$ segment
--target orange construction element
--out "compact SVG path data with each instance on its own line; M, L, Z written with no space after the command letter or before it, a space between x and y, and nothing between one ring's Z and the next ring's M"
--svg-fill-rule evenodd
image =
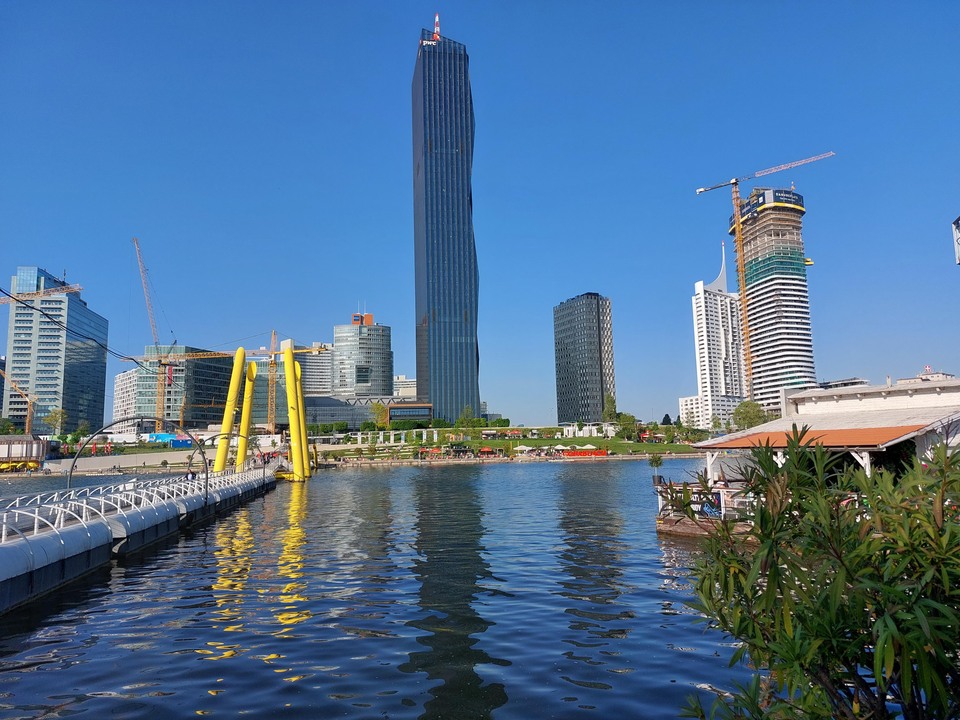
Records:
M809 430L804 439L815 445L822 445L827 448L876 448L888 445L928 426L921 424L901 426L866 428ZM737 438L710 444L707 449L745 449L768 445L775 448L783 448L787 446L787 440L794 435L792 431L759 432Z

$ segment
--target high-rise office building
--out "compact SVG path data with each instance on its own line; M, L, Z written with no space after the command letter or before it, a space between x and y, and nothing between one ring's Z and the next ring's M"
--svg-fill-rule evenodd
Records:
M695 293L692 299L698 394L680 399L680 418L686 427L711 429L715 417L722 425L731 419L733 411L745 398L745 386L739 298L736 293L728 293L725 254L722 250L720 274L713 282L706 284L702 281L695 282Z
M334 327L333 366L333 395L339 397L388 397L393 395L393 354L391 346L391 327L374 323L373 315L368 313L354 313L350 325L338 325Z
M805 258L802 236L802 218L805 213L803 197L792 190L755 188L741 205L744 273L746 297L749 357L746 362L752 399L768 411L779 411L781 391L817 387L814 359ZM734 233L731 220L730 234Z
M479 408L478 286L479 278L472 215L472 169L474 138L474 116L466 46L439 35L439 20L433 32L422 30L412 86L413 124L413 154L417 397L433 404L434 416L455 422L468 405L475 416Z
M616 399L611 304L609 299L596 293L585 293L562 302L553 309L558 423L601 422L606 398Z
M144 358L138 367L120 374L115 379L114 420L132 416L152 418L157 414L158 370L157 353L162 358L165 366L162 387L163 418L186 428L202 428L222 422L225 401L228 393L233 361L233 357L189 357L194 354L210 352L196 347L174 345L146 346ZM157 424L152 420L141 420L116 426L115 432L154 432ZM174 432L176 427L161 427L161 432Z
M21 298L10 305L6 373L12 382L4 386L2 413L19 427L25 427L29 401L12 387L13 382L33 400L33 432L43 434L57 430L42 421L53 409L63 409L67 418L60 431L71 432L85 421L93 431L102 426L104 417L108 321L90 309L81 297L77 286L71 286L39 267L21 266L11 280L11 292Z

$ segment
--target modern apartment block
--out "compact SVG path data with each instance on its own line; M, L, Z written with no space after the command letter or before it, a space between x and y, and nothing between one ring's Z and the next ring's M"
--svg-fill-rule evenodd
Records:
M616 399L611 304L610 300L596 293L586 293L562 302L553 309L558 423L594 423L602 421L605 397L610 396Z
M141 372L141 368L135 367L115 375L114 382L113 407L112 422L119 423L111 428L111 432L118 433L136 432L141 424L134 420L121 423L117 421L127 418L133 418L137 413L137 375Z
M333 395L333 345L328 343L313 342L310 347L318 352L300 353L295 356L301 366L301 381L305 397L328 396ZM282 362L282 357L277 359Z
M439 19L433 31L422 29L412 86L416 339L417 398L433 404L434 416L455 422L468 405L475 416L480 406L479 379L478 314L479 276L472 215L472 170L475 125L467 52L464 45L439 35Z
M804 198L792 190L755 188L742 204L743 261L744 265L746 301L749 336L748 341L749 357L746 363L749 376L751 398L768 411L779 412L782 391L817 387L814 359L805 256L802 235L802 218L805 213ZM731 219L730 234L735 233Z
M727 291L725 253L722 249L720 274L709 285L701 281L696 282L692 303L697 375L697 395L679 399L680 417L686 427L709 429L713 427L715 417L722 427L730 420L736 407L745 400L745 385L739 295Z
M85 421L93 431L102 426L104 417L108 321L88 307L80 295L78 286L69 284L38 267L20 266L11 280L11 292L20 299L10 304L6 372L10 381L4 385L2 415L22 429L26 423L29 401L12 387L14 383L33 400L32 432L40 434L55 432L42 419L55 409L63 409L67 420L59 430L70 433Z
M339 397L388 397L393 395L393 354L391 344L391 327L375 323L371 313L354 313L350 325L338 325L334 327L333 364L333 395Z

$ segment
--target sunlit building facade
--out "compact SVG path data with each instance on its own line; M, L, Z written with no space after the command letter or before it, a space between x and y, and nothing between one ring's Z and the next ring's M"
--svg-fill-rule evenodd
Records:
M71 432L85 422L94 431L103 425L105 400L108 321L88 307L80 295L78 287L70 285L39 267L20 266L10 281L11 293L21 297L20 301L10 304L6 372L11 382L4 384L2 414L20 428L25 428L29 404L25 394L32 400L33 418L32 431L37 434L49 434L59 429L48 426L43 420L52 410L61 409L67 414L61 432ZM11 386L15 383L23 395Z
M725 257L722 251L720 274L712 283L696 282L692 303L698 394L680 399L680 417L684 425L692 428L711 429L716 425L723 427L729 422L736 407L745 400L745 386L740 306L738 294L728 292Z

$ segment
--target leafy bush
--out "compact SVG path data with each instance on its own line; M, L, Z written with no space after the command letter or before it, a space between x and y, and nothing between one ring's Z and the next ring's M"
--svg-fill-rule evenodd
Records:
M868 477L862 469L842 468L841 457L814 446L795 428L780 467L772 447L758 448L754 453L755 467L746 472L746 489L759 500L748 514L749 531L736 533L733 522L723 521L707 539L705 556L697 565L697 608L714 625L740 641L732 662L746 660L759 671L754 680L730 696L717 698L709 714L695 697L683 714L687 717L747 718L942 719L960 717L960 523L960 454L937 446L927 465L915 459L896 474L887 469Z

